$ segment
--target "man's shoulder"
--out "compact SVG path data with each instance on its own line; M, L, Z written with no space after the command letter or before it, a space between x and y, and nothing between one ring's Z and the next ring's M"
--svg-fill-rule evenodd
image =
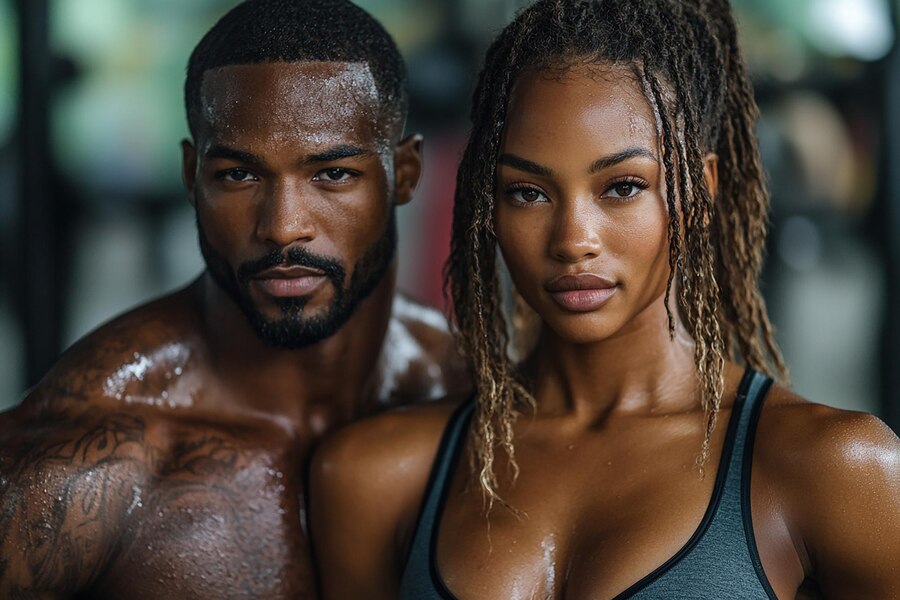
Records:
M392 316L396 319L423 345L427 347L436 346L442 346L448 343L452 343L452 338L446 316L437 309L417 302L401 294L396 294L392 308Z
M37 408L74 402L97 402L122 401L128 393L138 393L133 383L140 380L148 390L154 385L153 376L161 369L167 370L170 379L183 371L198 346L200 325L189 290L182 290L137 307L104 323L77 341L61 355L56 363L27 395L24 402Z
M445 316L437 309L420 304L399 295L394 300L391 320L386 337L383 357L385 377L383 383L382 397L391 396L399 397L401 403L418 400L432 400L450 395L455 396L470 389L470 378L464 361L458 352Z
M99 463L119 470L136 468L143 460L145 433L163 421L155 418L145 409L160 399L167 373L171 382L181 374L187 360L185 346L176 342L185 338L186 304L185 292L179 292L136 308L106 323L73 344L35 387L28 391L20 404L0 417L0 469L14 482L24 481L26 471L38 478L54 471L60 477L75 477L83 469L87 472Z

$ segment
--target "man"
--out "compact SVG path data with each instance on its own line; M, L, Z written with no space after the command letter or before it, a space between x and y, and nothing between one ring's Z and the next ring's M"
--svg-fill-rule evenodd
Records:
M440 315L394 297L396 228L393 208L410 200L421 171L421 137L401 138L406 106L404 65L391 38L369 15L345 0L251 0L230 11L203 39L190 57L185 94L192 141L183 142L184 179L196 216L207 271L189 287L119 317L75 344L18 408L2 417L0 440L0 598L306 598L315 595L304 521L303 468L311 446L331 428L385 405L438 396L465 379L453 370L452 347Z

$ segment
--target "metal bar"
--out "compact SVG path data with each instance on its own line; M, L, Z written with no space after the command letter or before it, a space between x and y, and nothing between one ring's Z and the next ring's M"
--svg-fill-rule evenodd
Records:
M896 42L885 62L884 129L884 158L882 162L885 197L883 201L884 219L882 223L887 271L886 302L886 318L883 342L882 367L882 415L889 426L896 432L900 433L900 44ZM896 2L889 2L895 32L900 31L900 11Z
M25 340L26 384L34 385L57 357L61 336L60 300L57 223L60 212L51 189L54 173L49 150L49 110L51 90L51 59L48 37L48 0L17 0L20 35L20 102L18 135L20 186L20 248L18 282L15 288L19 297L19 307Z

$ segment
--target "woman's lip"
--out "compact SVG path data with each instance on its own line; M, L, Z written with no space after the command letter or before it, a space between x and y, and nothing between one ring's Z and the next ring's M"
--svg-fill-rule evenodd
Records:
M589 312L597 309L607 302L612 295L617 291L618 286L589 289L580 289L552 292L550 294L554 301L563 308L569 311L576 312Z
M282 298L300 297L311 293L319 287L328 278L323 275L307 275L296 277L282 277L256 278L252 279L253 285L258 286L262 291L271 296Z
M580 274L568 274L556 277L545 284L545 289L551 293L572 291L577 290L599 290L617 287L615 281L613 281L592 273L582 273Z

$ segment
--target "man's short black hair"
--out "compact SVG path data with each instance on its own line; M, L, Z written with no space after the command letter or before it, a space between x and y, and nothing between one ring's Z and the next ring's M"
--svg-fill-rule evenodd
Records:
M393 39L372 16L348 0L247 0L225 14L201 40L192 53L188 63L185 87L185 101L189 128L195 138L201 117L201 85L206 71L224 66L284 61L289 62L314 61L364 63L368 65L377 89L381 114L392 136L399 136L406 116L407 102L405 64Z

